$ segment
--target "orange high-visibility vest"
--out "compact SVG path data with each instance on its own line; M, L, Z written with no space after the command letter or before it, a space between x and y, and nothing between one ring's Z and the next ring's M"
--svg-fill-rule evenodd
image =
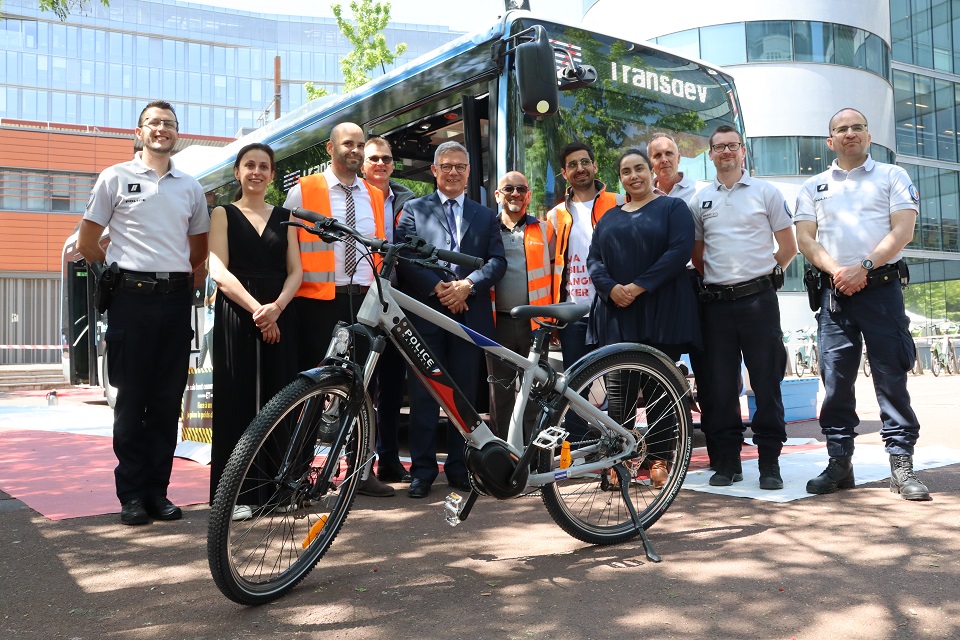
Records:
M566 255L572 223L572 217L568 210L568 206L571 190L563 203L559 204L548 214L548 218L554 226L556 235L556 248L553 272L553 302L560 303L561 295L562 277L566 262ZM607 192L603 186L595 197L592 209L592 225L595 229L598 222L606 212L618 204L616 194Z
M335 298L335 284L336 272L343 269L343 265L335 265L334 243L326 243L317 236L303 229L298 229L298 237L300 245L303 279L296 296L324 300L331 300ZM322 173L316 173L299 179L304 208L328 217L332 216L328 185ZM363 180L370 195L375 220L376 238L386 239L384 223L384 194L378 189ZM379 255L374 255L374 268L379 268L381 259Z
M551 256L549 250L550 241L553 235L553 228L547 221L539 221L535 225L528 219L524 229L524 250L526 262L528 300L530 305L546 305L552 303L552 285ZM494 303L494 310L496 310L495 301L496 285L491 290L491 299ZM531 319L531 327L536 330L536 323Z

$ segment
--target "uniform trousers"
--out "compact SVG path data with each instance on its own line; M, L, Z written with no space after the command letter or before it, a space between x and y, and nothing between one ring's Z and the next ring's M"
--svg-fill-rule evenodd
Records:
M821 374L825 389L825 395L820 414L821 429L827 438L827 448L830 456L851 456L854 448L855 429L858 423L854 385L859 369L863 342L865 342L873 374L873 383L881 413L882 427L880 432L887 452L892 455L912 455L919 433L919 423L911 405L907 385L907 372L912 368L915 358L915 346L909 331L909 320L905 314L902 290L896 283L883 286L869 287L851 296L836 295L828 287L822 294L818 328Z
M136 498L166 497L176 445L182 400L187 378L193 330L191 324L192 290L188 287L171 293L146 293L116 290L110 309L106 334L108 377L117 390L114 417L113 447L118 460L115 475L117 496L122 504Z
M407 368L406 362L394 344L388 343L378 362L375 401L377 412L377 450L380 468L400 465L399 452L399 425Z
M739 456L745 429L741 413L738 385L741 355L748 372L756 403L756 411L751 423L753 438L761 458L775 458L779 456L786 437L783 402L780 387L786 368L786 352L783 343L778 299L774 288L734 300L703 303L704 361L709 382L705 394L709 417L701 423L703 430L713 444L715 454L722 457Z
M298 366L302 371L317 367L324 357L330 344L333 332L338 322L342 321L351 324L356 323L356 315L361 305L365 294L359 292L353 293L336 293L332 300L322 300L297 296L292 300L296 305L298 352ZM358 354L365 358L370 346L364 338L354 342ZM359 364L364 361L358 359Z

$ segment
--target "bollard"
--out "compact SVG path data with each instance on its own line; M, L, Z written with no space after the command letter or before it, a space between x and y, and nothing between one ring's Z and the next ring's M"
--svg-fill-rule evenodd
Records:
M47 402L49 406L53 406L58 405L58 396L56 390L52 390L46 395Z

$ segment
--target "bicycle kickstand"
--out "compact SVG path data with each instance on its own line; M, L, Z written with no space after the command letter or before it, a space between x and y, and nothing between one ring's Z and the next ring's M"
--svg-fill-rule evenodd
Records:
M628 493L629 487L630 477L622 464L617 463L613 467L617 474L621 493L635 526L638 531L642 541L647 559L655 563L659 563L663 560L654 549L652 543L643 528L638 515Z

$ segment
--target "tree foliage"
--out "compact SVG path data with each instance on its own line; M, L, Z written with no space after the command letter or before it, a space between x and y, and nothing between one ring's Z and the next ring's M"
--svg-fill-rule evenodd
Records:
M355 25L344 19L342 6L338 3L331 5L339 29L353 46L353 50L339 61L344 77L344 90L349 91L363 85L370 80L369 72L379 66L385 74L387 64L391 64L407 50L406 43L400 43L391 51L387 45L383 31L389 22L391 6L389 2L374 2L374 0L352 0L349 6L353 14Z

